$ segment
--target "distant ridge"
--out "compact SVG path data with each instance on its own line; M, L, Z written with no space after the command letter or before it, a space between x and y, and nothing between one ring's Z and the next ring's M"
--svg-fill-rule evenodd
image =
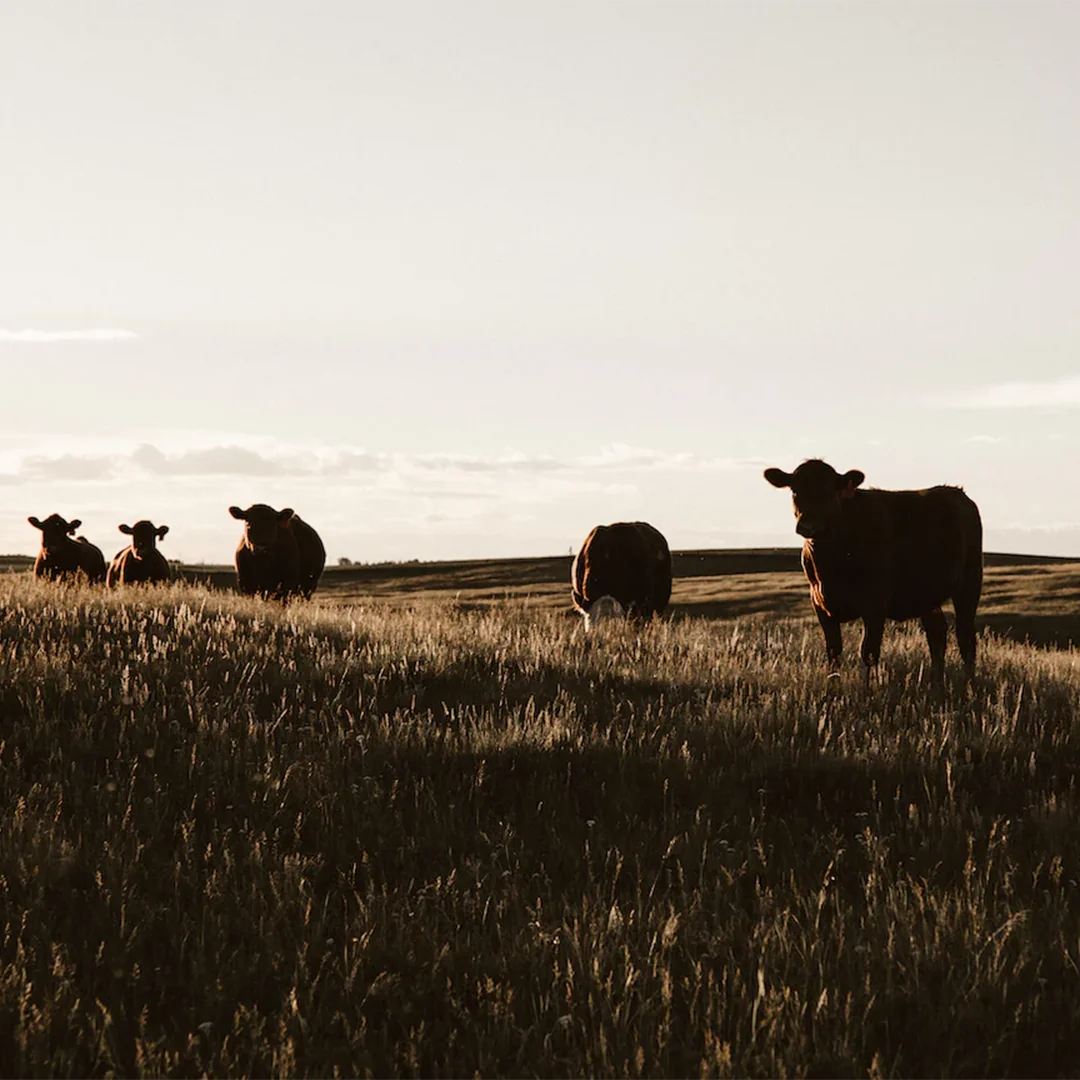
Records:
M786 570L801 570L801 547L780 548L708 549L673 552L674 572L675 577L703 576L696 568L704 565L711 568L703 572L708 576L728 573L780 572ZM989 567L1001 567L1031 565L1058 565L1080 561L1080 557L1029 555L1027 554L986 552L984 556L984 564ZM691 566L695 568L692 573L686 572Z
M554 556L395 562L328 567L325 574L339 581L388 581L403 578L415 578L430 574L438 576L454 575L462 580L475 579L476 584L487 581L502 585L524 585L567 581L572 555ZM673 552L673 578L684 579L758 573L801 572L800 548L765 547L761 548L698 549ZM1080 558L990 552L983 557L987 567L1057 565L1080 562ZM230 587L234 571L230 563L216 564L182 564L180 570L188 580L200 580L217 587ZM30 569L35 557L23 555L0 555L0 572L17 572Z

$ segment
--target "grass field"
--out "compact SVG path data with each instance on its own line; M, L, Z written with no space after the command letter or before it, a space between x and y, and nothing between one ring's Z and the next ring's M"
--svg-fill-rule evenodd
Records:
M567 581L541 580L560 559L532 568L367 568L329 573L318 603L282 608L199 586L117 591L42 585L21 573L0 576L0 1073L34 1075L981 1075L1073 1075L1080 1059L1080 836L1077 830L1080 669L1075 651L1033 648L998 633L1057 643L1072 637L1080 580L1077 563L990 566L978 673L970 689L953 680L942 697L929 686L921 634L890 625L879 679L863 691L852 632L840 685L825 680L821 642L798 574L763 564L719 575L705 562L682 564L673 619L586 639L566 610Z
M512 604L575 619L569 603L570 556L545 558L331 567L325 572L314 602L320 606L390 605L398 609L441 600L465 610ZM677 620L688 617L730 619L760 614L800 618L809 616L808 591L800 568L798 548L678 552L673 553L674 586L669 616ZM1080 642L1080 560L1035 556L988 553L978 626L1015 640L1060 647ZM219 589L232 589L236 578L232 566L184 567L186 580ZM25 569L31 561L17 556L10 569Z

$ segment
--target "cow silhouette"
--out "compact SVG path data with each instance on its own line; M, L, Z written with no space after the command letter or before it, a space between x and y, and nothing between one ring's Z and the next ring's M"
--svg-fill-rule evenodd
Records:
M867 677L878 663L885 621L919 618L927 638L935 681L943 680L947 627L941 604L950 599L954 605L957 643L968 676L973 672L976 654L975 614L981 594L983 564L981 519L977 505L957 486L937 486L921 490L860 489L865 475L857 469L841 474L823 460L805 460L792 474L772 467L763 474L773 486L791 489L797 534L804 538L802 565L810 587L812 605L824 633L830 674L838 673L842 648L841 624L862 618L864 630L860 653Z
M645 522L620 522L609 525L597 525L587 536L571 567L572 604L584 616L586 630L604 618L645 619L664 612L669 600L672 586L672 559L667 541L657 529Z
M106 575L105 559L100 549L81 536L76 539L71 537L82 523L80 519L66 520L54 513L43 521L34 516L28 517L28 522L42 532L42 546L34 565L34 576L55 580L83 575L92 583L104 582Z
M254 504L245 510L233 505L228 510L233 517L244 522L244 531L235 555L238 588L242 593L281 599L297 596L310 598L314 592L325 565L325 549L317 532L289 508L278 511L265 504Z
M140 520L133 526L122 524L118 526L120 532L133 538L131 544L116 555L110 564L107 577L107 585L167 582L171 579L171 571L168 562L157 548L157 540L164 537L170 530L165 524L159 527L147 520Z

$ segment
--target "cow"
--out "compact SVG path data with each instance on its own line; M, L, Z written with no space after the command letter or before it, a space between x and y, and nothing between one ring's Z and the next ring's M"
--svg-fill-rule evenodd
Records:
M34 576L56 580L82 574L92 583L104 582L106 575L105 559L100 549L81 536L74 540L71 536L82 523L79 518L69 522L54 513L43 521L34 516L28 517L28 522L42 533L42 546L34 565Z
M790 474L774 467L764 470L765 479L776 488L791 488L797 533L804 538L802 565L809 584L812 604L824 634L830 676L838 675L842 648L841 624L862 618L864 631L860 650L867 682L878 661L886 618L901 621L919 617L928 642L934 682L943 683L947 625L941 606L946 599L953 602L957 642L967 677L972 676L976 655L975 615L981 594L983 563L981 519L977 505L957 486L937 486L921 490L859 489L866 476L859 469L840 474L825 461L814 459L805 461Z
M607 526L597 525L587 536L571 567L572 604L584 616L586 632L604 618L646 619L664 611L670 598L672 583L672 561L667 541L658 530L645 522L619 522Z
M121 584L134 584L168 582L171 577L170 567L166 559L157 548L156 543L169 532L169 527L165 525L158 527L148 520L140 520L133 526L122 524L118 526L120 532L132 537L132 543L115 555L108 569L107 583L110 587Z
M309 599L315 591L325 564L325 549L317 532L290 509L276 510L265 504L255 504L244 510L236 506L229 507L230 515L246 524L235 557L238 587L243 594L285 599L298 594Z

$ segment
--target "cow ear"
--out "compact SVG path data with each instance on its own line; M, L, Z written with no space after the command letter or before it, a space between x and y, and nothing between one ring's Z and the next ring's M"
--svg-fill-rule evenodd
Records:
M290 508L282 509L278 514L279 522L283 525L288 525L294 516L294 511Z
M241 520L246 520L246 514L242 509L236 506L229 506L229 513L235 518Z
M120 524L118 528L120 532L126 535L131 535L133 531L132 526L125 524Z
M861 484L865 478L865 474L858 470L851 470L837 478L839 494L841 499L850 499L854 497L855 492L855 488Z
M169 531L169 527L166 525L161 525L156 531L158 538L163 538Z
M81 519L73 519L68 525L67 532L73 535L77 528L82 524Z
M789 473L777 468L769 468L764 471L764 476L767 481L774 486L780 488L790 487L793 478Z
M29 516L27 520L34 527L40 530L43 530L43 525L37 516Z

